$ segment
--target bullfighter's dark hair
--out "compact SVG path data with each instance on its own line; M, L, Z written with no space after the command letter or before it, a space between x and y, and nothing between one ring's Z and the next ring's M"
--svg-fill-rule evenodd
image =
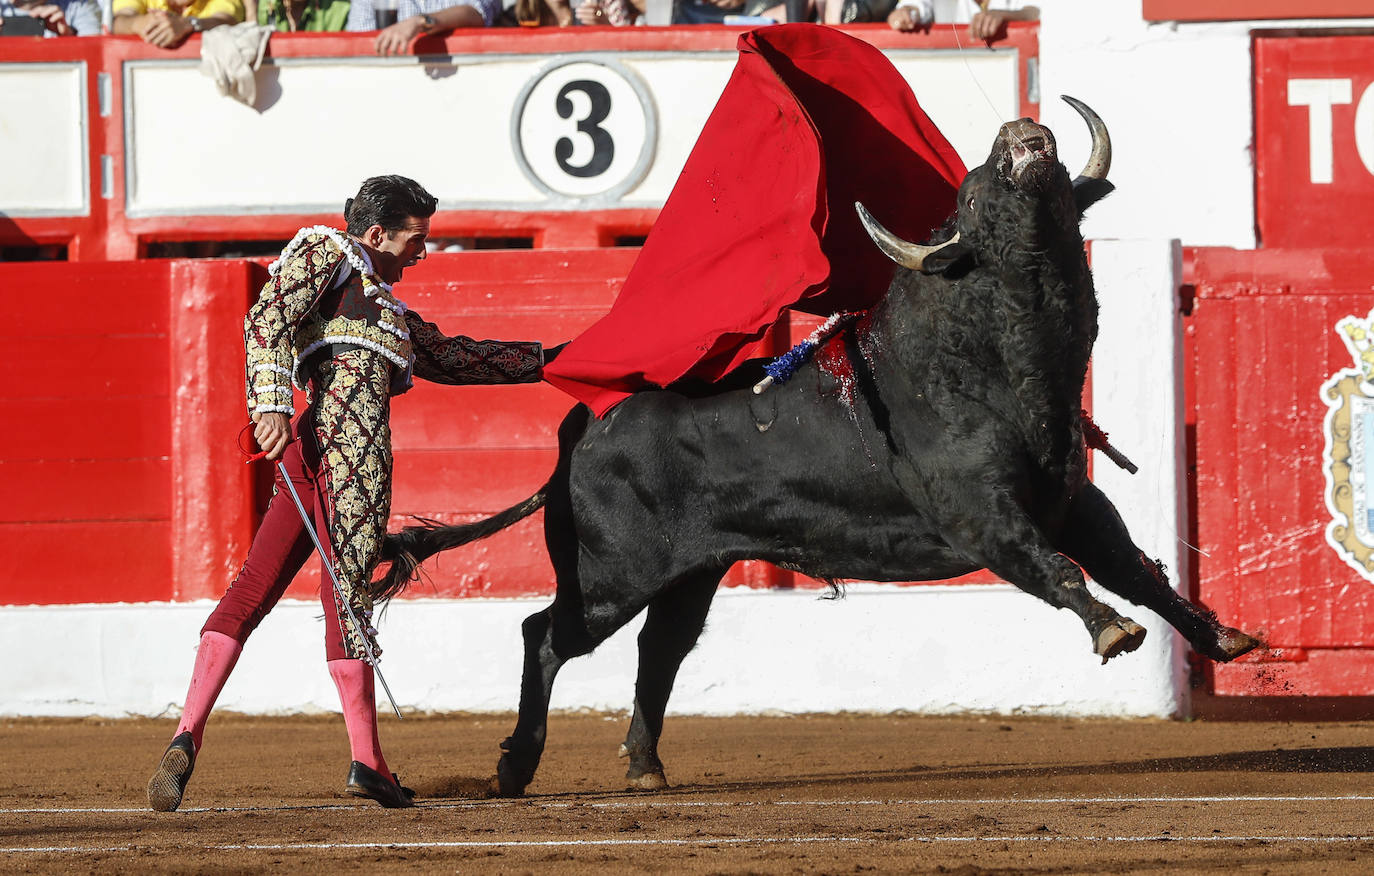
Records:
M359 238L373 225L380 225L390 233L403 229L408 218L429 218L437 209L437 199L414 180L398 175L387 175L368 178L362 184L356 196L347 200L343 209L348 233Z

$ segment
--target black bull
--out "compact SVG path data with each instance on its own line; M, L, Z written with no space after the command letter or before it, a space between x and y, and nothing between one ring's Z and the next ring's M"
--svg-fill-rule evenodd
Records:
M939 245L919 246L897 239L859 208L871 237L900 266L882 302L842 339L853 379L808 363L786 384L755 395L756 363L702 393L681 387L636 393L599 421L580 405L560 424L558 461L549 482L527 501L473 525L410 527L389 541L392 568L378 586L386 596L403 587L424 557L484 537L544 507L546 544L558 582L554 602L523 622L525 652L518 721L498 765L499 791L518 796L532 780L544 747L551 687L565 661L588 653L644 609L634 713L623 749L632 786L649 790L667 786L657 748L668 698L681 662L698 640L717 586L733 562L756 558L821 579L940 580L985 568L1057 608L1069 608L1081 618L1102 661L1140 646L1146 630L1089 595L1083 571L1105 588L1160 615L1209 659L1229 661L1259 644L1175 593L1160 566L1137 549L1112 503L1088 478L1080 413L1084 379L1097 328L1097 304L1079 227L1083 209L1106 194L1110 149L1106 129L1091 110L1067 97L1093 131L1093 156L1075 181L1058 160L1052 132L1026 119L1003 125L987 162L968 173L959 190L957 213L935 237Z

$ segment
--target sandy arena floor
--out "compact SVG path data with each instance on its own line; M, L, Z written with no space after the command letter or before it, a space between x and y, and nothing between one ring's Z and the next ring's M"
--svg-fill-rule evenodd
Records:
M627 724L625 716L555 716L541 772L523 800L476 799L494 767L498 744L513 724L512 716L384 716L383 739L395 770L422 796L416 809L391 811L341 795L349 756L340 717L256 718L219 714L212 720L181 812L163 814L146 811L145 785L174 729L172 720L4 720L0 730L0 872L425 872L579 874L644 873L1368 873L1374 871L1374 721L1142 721L844 716L669 719L661 749L673 789L652 795L622 791L624 764L614 756Z

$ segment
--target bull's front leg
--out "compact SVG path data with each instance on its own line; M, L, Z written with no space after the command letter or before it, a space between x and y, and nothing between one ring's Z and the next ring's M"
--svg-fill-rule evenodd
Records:
M1091 483L1086 483L1071 505L1059 543L1063 552L1080 563L1092 578L1108 590L1157 613L1182 634L1197 652L1219 662L1229 662L1257 647L1259 640L1239 630L1220 623L1213 612L1200 608L1176 592L1170 584L1161 565L1148 557L1134 544L1124 523L1110 500Z

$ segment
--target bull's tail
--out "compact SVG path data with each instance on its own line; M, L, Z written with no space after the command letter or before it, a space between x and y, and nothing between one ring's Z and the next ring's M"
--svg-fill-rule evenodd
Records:
M382 577L372 582L368 590L374 601L384 601L401 593L419 577L419 567L425 560L439 552L488 537L531 515L546 504L548 488L547 484L531 497L490 517L467 524L444 525L436 521L421 519L419 525L405 527L399 532L387 534L381 553L382 562L390 562L390 566Z

